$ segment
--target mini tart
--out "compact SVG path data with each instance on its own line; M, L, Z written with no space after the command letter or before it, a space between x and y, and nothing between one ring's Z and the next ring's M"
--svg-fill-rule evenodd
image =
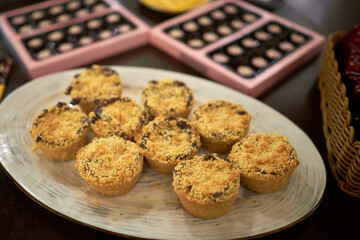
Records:
M92 67L88 68L83 72L74 76L70 85L65 91L65 94L70 95L72 99L71 104L79 104L79 107L87 114L94 110L95 106L103 99L107 99L121 96L122 90L122 82L120 77L117 72L107 67L108 66L93 65Z
M193 159L181 162L176 166L173 172L173 186L175 191L178 195L183 206L187 211L195 216L203 218L216 218L225 214L229 211L237 197L240 185L240 176L239 171L228 162L220 158L215 154L205 154L200 156L195 156Z
M116 136L112 136L107 138L94 138L92 142L80 149L76 156L77 162L75 166L78 170L82 178L96 191L105 195L121 195L130 191L136 184L143 167L143 157L138 146L132 142Z
M214 100L197 107L194 111L192 122L198 129L201 135L201 139L202 145L212 152L221 153L225 153L230 151L232 146L246 135L249 131L250 121L252 117L241 105L223 100Z
M196 155L201 145L200 136L196 129L189 122L184 119L171 117L158 117L151 122L142 129L142 134L137 138L137 142L140 147L149 165L155 170L161 173L171 174L174 168L178 162L189 159Z
M35 147L40 149L47 157L56 160L63 160L74 159L78 150L79 149L88 143L88 139L87 135L89 128L89 124L87 116L78 109L71 106L65 103L59 102L58 104L42 111L36 118L32 124L30 131L30 134L35 143Z
M271 133L269 134L261 133L252 134L244 138L239 142L234 145L228 157L234 166L238 167L241 172L241 179L242 185L253 191L261 193L269 193L277 191L281 189L287 185L294 171L299 164L296 151L291 145L287 137Z
M145 87L142 93L142 101L146 109L150 115L154 118L158 116L169 116L186 118L190 112L194 103L194 99L192 90L186 86L183 82L176 80L175 81L167 77L165 80L159 81L154 80L149 82Z
M121 97L117 98L113 98L108 100L103 100L100 104L96 106L94 112L89 113L89 117L91 124L91 128L97 137L107 137L112 135L116 135L124 138L129 140L133 140L135 135L139 132L142 127L148 123L148 119L146 111L134 100L128 97Z

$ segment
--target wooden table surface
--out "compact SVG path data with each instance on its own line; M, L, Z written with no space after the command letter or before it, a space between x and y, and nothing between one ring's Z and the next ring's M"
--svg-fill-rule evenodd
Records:
M292 227L265 237L272 239L360 239L360 200L343 193L330 173L327 161L327 152L323 133L320 106L320 97L317 85L317 79L320 68L320 55L257 98L277 110L298 125L311 139L319 151L325 163L328 176L327 187L321 203L317 209L308 218ZM65 219L40 206L19 189L14 183L4 172L0 170L0 239L117 239L118 237ZM283 1L282 7L274 12L279 15L322 34L327 35L341 29L348 30L356 24L360 24L360 2L356 0L315 0L309 1L299 0ZM198 76L202 75L153 47L148 45L98 61L99 64L110 64L128 66L140 66L165 69L182 72ZM136 0L123 0L123 4L151 25L159 23L169 17L151 11L143 7ZM19 59L15 57L15 64L6 91L6 95L10 94L15 89L31 79L27 74ZM0 0L0 12L18 8L38 1L16 0ZM3 34L0 38L0 54L11 53L5 43Z

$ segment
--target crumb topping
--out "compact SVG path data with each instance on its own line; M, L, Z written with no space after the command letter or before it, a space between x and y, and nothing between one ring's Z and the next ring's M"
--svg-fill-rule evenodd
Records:
M291 145L287 137L272 133L268 134L260 133L252 134L244 138L239 142L234 145L228 157L228 158L233 164L239 168L243 175L252 176L257 176L262 179L274 178L281 176L289 171L294 169L299 165L299 161L297 159L297 154L295 150Z
M231 164L223 159L219 158L216 154L205 154L200 156L196 156L192 159L178 163L173 172L173 186L176 192L182 191L194 198L207 202L218 202L225 201L232 197L234 193L237 194L240 184L240 176L239 171L235 168L233 168Z
M87 116L78 109L71 106L65 103L59 102L56 106L52 106L48 109L44 109L36 118L31 126L30 133L35 143L40 143L44 144L48 147L64 147L69 145L81 138L88 131L89 125Z
M223 100L212 100L202 105L197 107L194 111L192 122L199 130L201 134L209 138L214 138L215 140L228 141L234 141L239 140L246 135L249 129L250 121L252 117L240 104L233 103Z
M94 138L92 142L79 150L76 157L77 161L76 168L78 169L81 176L88 181L98 185L107 185L105 186L117 185L122 182L132 181L135 176L142 170L142 164L143 158L137 145L130 141L114 136L106 138Z
M65 93L70 95L73 99L74 104L79 102L83 100L86 101L91 101L111 98L120 96L122 91L122 82L120 77L117 72L111 69L106 66L96 65L91 66L93 67L88 68L80 74L74 76L72 80L71 84L65 91Z
M149 82L145 87L142 93L142 101L144 105L146 110L154 117L163 115L164 116L172 116L179 117L185 112L192 108L194 101L193 93L191 89L186 86L183 82L167 78L159 82L155 80Z
M90 113L89 116L91 123L91 127L96 134L102 137L110 136L115 134L126 139L133 139L135 134L148 122L146 111L134 100L128 97L120 97L118 98L114 98L107 100L102 101L95 109L95 111Z
M171 117L158 117L143 128L141 136L138 140L138 144L143 150L145 157L158 160L160 162L166 164L173 164L178 162L178 161L190 158L196 154L201 145L199 133L197 131L189 122L184 119Z

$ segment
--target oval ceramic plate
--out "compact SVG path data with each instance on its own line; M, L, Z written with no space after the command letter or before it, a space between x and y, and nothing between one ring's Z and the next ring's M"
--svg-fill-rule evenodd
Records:
M30 82L19 88L6 98L0 106L1 117L0 122L0 159L3 168L25 192L42 205L56 213L86 225L118 234L145 238L168 239L230 239L265 235L284 229L297 223L311 214L319 204L322 198L326 183L326 174L323 160L314 145L304 132L282 115L257 100L215 83L196 77L174 72L144 68L112 66L122 77L124 88L123 95L133 97L139 102L142 89L149 80L169 77L183 81L194 90L197 105L213 99L224 99L242 104L253 115L250 132L274 132L287 136L297 151L300 163L288 185L280 191L270 194L258 194L241 187L237 200L228 214L216 219L203 219L192 216L184 210L171 186L172 176L157 173L146 165L135 188L126 195L114 197L102 196L91 189L86 182L82 180L74 166L75 159L63 162L50 160L43 155L32 151L33 142L29 134L29 129L36 115L43 109L55 104L59 101L70 101L69 97L63 94L64 90L70 83L72 77L84 69L70 70L43 77Z

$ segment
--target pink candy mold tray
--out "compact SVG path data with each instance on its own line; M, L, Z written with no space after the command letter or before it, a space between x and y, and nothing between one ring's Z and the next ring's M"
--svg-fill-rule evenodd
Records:
M255 97L262 93L278 81L321 52L325 37L319 34L252 5L241 1L225 0L214 2L171 19L156 26L151 29L148 36L150 43L177 59L194 68L206 76L223 84Z
M39 3L3 13L0 16L0 21L1 29L6 37L7 41L11 48L19 57L22 61L31 77L33 78L54 72L91 63L100 59L143 45L147 43L147 35L149 27L133 14L114 0L53 0Z

